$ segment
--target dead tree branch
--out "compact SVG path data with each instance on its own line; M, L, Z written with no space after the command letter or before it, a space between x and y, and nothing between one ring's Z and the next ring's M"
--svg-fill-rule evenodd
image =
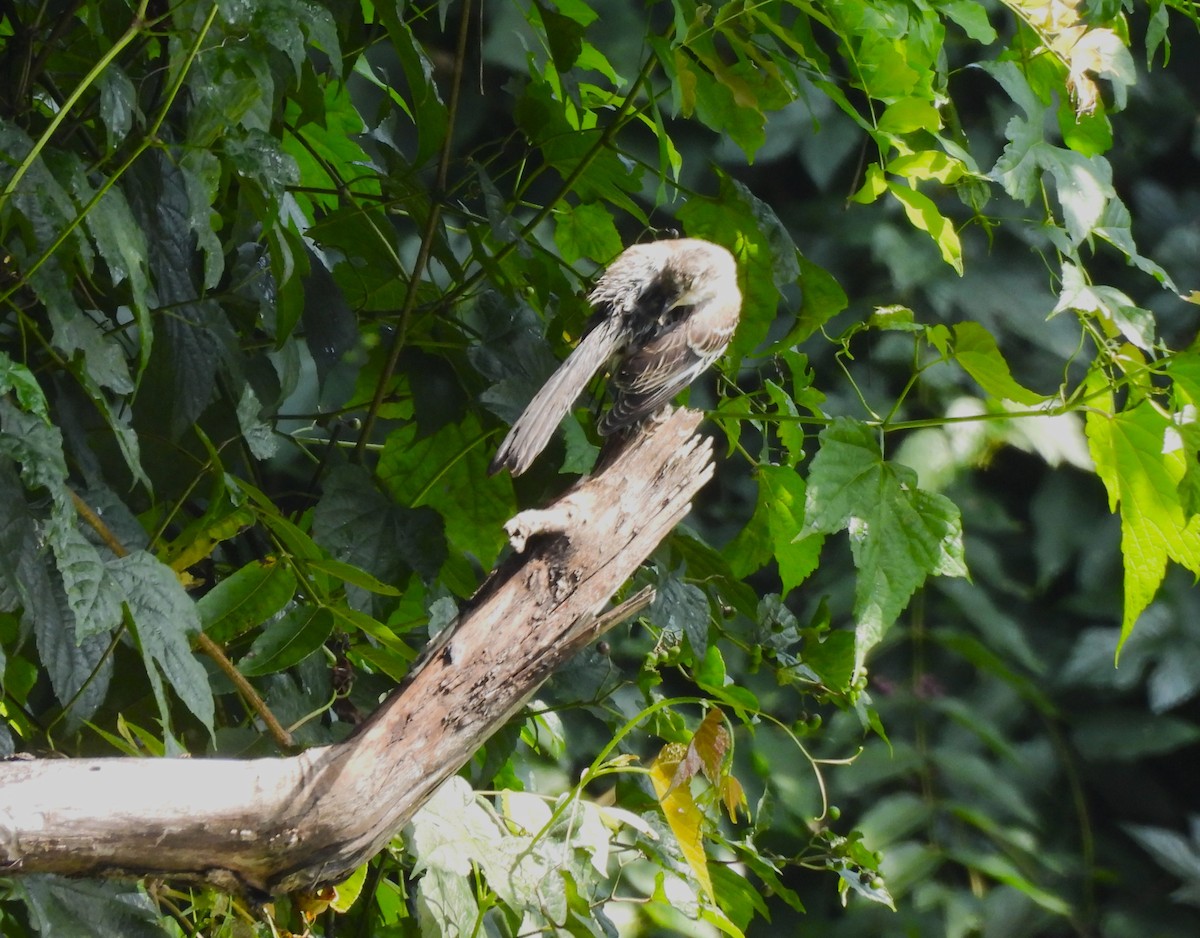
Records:
M692 498L712 474L711 442L695 434L700 415L680 410L635 438L594 476L582 481L548 508L519 514L508 527L516 551L498 566L449 632L439 638L411 676L348 741L288 757L239 761L223 759L144 759L14 760L0 764L0 872L51 872L78 876L152 875L206 882L228 889L274 894L338 881L384 846L438 786L517 711L552 672L621 617L634 614L650 600L643 594L616 611L604 611L611 597L687 513Z

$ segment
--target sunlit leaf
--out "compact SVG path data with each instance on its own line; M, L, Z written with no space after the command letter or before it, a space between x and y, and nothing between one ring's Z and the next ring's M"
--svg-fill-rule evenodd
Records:
M684 857L701 888L711 901L716 901L703 844L703 815L692 795L688 784L673 786L676 773L686 753L686 747L679 744L668 744L661 751L649 768L649 775L665 817L678 842Z
M817 532L829 534L847 529L858 577L854 600L858 634L856 657L860 668L867 651L878 642L928 575L965 576L967 572L963 557L961 522L957 508L945 497L919 490L912 469L883 460L876 433L862 423L839 417L820 434L821 447L813 461L808 481L803 536Z
M1097 471L1107 490L1110 511L1120 511L1125 592L1122 625L1122 643L1127 639L1137 620L1153 598L1165 576L1168 558L1200 576L1200 517L1186 518L1179 500L1178 484L1184 473L1183 450L1169 450L1166 445L1171 426L1168 418L1147 401L1127 410L1107 416L1098 406L1087 413L1086 426L1089 446Z

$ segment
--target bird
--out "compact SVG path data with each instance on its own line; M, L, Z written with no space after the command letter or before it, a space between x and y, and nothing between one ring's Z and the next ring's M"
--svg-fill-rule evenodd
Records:
M489 467L489 476L507 468L514 477L526 471L550 440L552 434L596 374L607 365L610 369L611 407L601 416L596 429L605 437L655 415L722 355L732 338L740 316L742 300L734 257L726 248L699 238L683 238L636 244L625 249L599 277L588 298L595 311L590 330L529 403L499 447Z

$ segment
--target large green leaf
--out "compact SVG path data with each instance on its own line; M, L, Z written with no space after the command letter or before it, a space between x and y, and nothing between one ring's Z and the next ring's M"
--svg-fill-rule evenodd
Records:
M855 613L857 624L857 664L860 669L866 654L901 613L916 589L931 575L966 576L959 511L946 497L919 490L915 473L910 468L883 460L876 430L848 418L837 418L820 435L821 448L814 459L809 475L805 509L805 525L799 536L848 530L856 570Z
M75 631L78 642L94 634L109 635L121 624L124 594L96 547L91 544L75 526L63 523L55 523L49 526L49 540L69 605L75 620Z
M713 198L693 197L680 207L679 216L690 236L705 238L729 247L737 260L743 296L741 320L731 347L733 354L739 358L755 351L765 339L776 317L783 286L796 284L801 276L800 255L787 229L769 205L757 197L743 184L721 172L719 194ZM809 330L818 326L820 317L833 312L836 301L829 303L827 295L825 304L806 308L806 320ZM823 290L828 294L828 284L821 283Z
M195 606L172 570L145 551L136 551L113 562L110 568L123 589L149 677L164 720L170 725L168 707L162 684L163 677L175 693L210 732L213 728L214 704L206 670L191 650L190 639L201 631L201 621Z
M953 358L988 393L1002 400L1009 400L1028 405L1042 403L1046 398L1020 385L1013 377L1008 364L1001 353L993 336L980 324L968 321L956 324L953 328Z
M360 467L346 466L330 474L324 493L313 514L313 538L336 558L366 571L385 584L400 585L413 569L427 578L436 575L447 555L443 522L438 513L427 507L414 509L398 505L379 490L371 476Z
M1125 594L1122 621L1122 643L1127 639L1137 620L1154 597L1166 573L1168 559L1173 560L1200 577L1200 516L1185 516L1178 487L1185 472L1185 451L1168 445L1175 431L1169 417L1149 402L1143 402L1130 409L1109 415L1096 406L1088 410L1085 427L1096 471L1107 488L1110 511L1120 511Z
M492 563L505 541L502 525L511 513L511 482L507 476L488 477L487 468L491 453L488 439L473 416L458 424L449 424L434 434L420 437L416 425L409 425L389 435L379 462L378 473L380 479L399 504L414 509L424 505L436 509L443 519L447 538L457 550L469 552L487 567Z
M256 638L249 651L238 664L238 669L249 677L275 673L294 666L319 649L331 634L335 620L329 609L313 605L298 607L274 621Z
M296 587L296 578L290 567L278 560L251 562L224 579L198 601L197 608L204 632L216 642L225 642L262 623L280 611L293 597Z
M66 879L58 876L35 875L21 878L18 890L25 896L34 926L44 938L57 935L87 935L93 938L163 938L171 933L160 920L157 908L142 889L124 885L95 881Z

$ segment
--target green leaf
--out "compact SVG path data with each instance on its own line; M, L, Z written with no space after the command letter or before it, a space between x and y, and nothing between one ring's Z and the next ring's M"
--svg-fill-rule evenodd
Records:
M243 387L235 412L242 435L251 454L255 459L266 460L275 455L279 446L279 439L271 422L263 417L263 408L249 383Z
M593 202L572 207L567 205L555 215L554 241L567 264L572 264L585 257L602 264L609 261L622 251L623 244L610 213L600 204Z
M123 589L143 658L164 722L170 725L168 708L160 676L165 677L173 690L207 729L213 730L214 704L206 670L191 651L190 638L201 631L201 622L195 605L185 592L174 572L145 551L137 551L111 562L110 568Z
M296 587L296 579L291 569L285 564L275 560L252 561L221 581L196 603L204 632L216 642L223 643L266 621L280 611L293 597Z
M946 497L918 490L915 473L907 467L883 460L876 432L861 422L837 417L820 435L821 447L813 461L809 476L802 536L848 530L857 573L855 612L857 623L856 665L860 670L868 650L878 642L928 575L967 576L963 555L961 522L957 508Z
M68 726L72 727L91 716L105 699L112 671L112 659L107 655L109 640L108 635L95 635L78 642L73 615L48 554L42 547L39 526L26 505L24 492L10 463L0 457L0 585L18 599L19 603L8 602L9 607L20 604L24 634L33 633L42 670L48 676L55 696L62 705L71 705Z
M583 474L588 472L594 467L601 448L592 443L578 417L570 414L564 421L561 428L565 447L565 455L559 471L565 474Z
M1089 284L1083 270L1071 262L1064 262L1062 289L1052 315L1068 309L1073 309L1098 315L1109 321L1133 344L1139 348L1148 350L1153 346L1155 335L1155 322L1153 314L1148 310L1136 306L1130 297L1115 288Z
M386 3L374 6L375 13L387 30L393 52L399 58L407 85L414 127L418 140L416 156L413 162L414 166L421 166L428 162L442 145L448 126L447 110L441 99L434 73L434 67L408 26L401 18L397 7Z
M801 476L793 470L775 466L760 466L758 472L760 505L765 502L773 557L778 565L784 595L805 580L817 568L824 539L821 535L800 536L804 529L806 493L806 486Z
M128 282L131 305L137 328L135 333L139 354L140 367L144 368L149 356L153 339L153 323L149 313L150 295L148 256L145 233L137 223L121 188L114 186L109 188L88 213L86 220L87 229L107 267L114 286ZM91 200L93 193L81 171L73 182L76 198L83 202Z
M788 468L793 468L804 459L805 431L799 420L799 410L794 400L782 387L768 378L763 384L778 418L774 426L775 434L782 446L785 463Z
M535 2L529 9L528 17L534 25L540 20L555 68L561 73L569 72L578 60L583 49L583 25L574 18L564 15L540 2Z
M380 186L376 176L362 176L362 168L369 163L369 158L356 138L366 130L363 119L354 106L345 83L332 81L319 90L321 103L316 107L317 119L305 121L300 105L293 100L287 101L282 147L298 168L300 186L326 191L307 191L295 194L300 204L315 205L327 211L336 210L340 201L335 189L346 180L354 179L353 192L365 195L379 195ZM311 210L305 213L311 218L315 215Z
M738 263L743 302L741 319L731 347L736 360L750 354L762 343L775 320L783 286L795 284L800 276L799 253L786 228L771 208L751 193L745 186L721 172L720 194L714 199L692 197L679 209L679 216L690 236L704 238L729 246ZM828 281L820 285L828 291ZM822 308L814 318L820 318Z
M257 184L265 194L278 200L285 186L295 186L300 180L299 166L274 137L261 130L252 129L236 135L228 135L223 141L224 152L228 162L239 175Z
M940 10L972 39L986 45L996 41L997 35L989 20L987 9L975 0L953 0L940 6Z
M1185 472L1184 450L1167 446L1169 435L1174 432L1169 418L1147 401L1110 416L1102 412L1106 402L1097 399L1087 411L1085 428L1096 469L1108 493L1110 511L1120 511L1125 592L1121 644L1127 639L1140 615L1151 602L1166 573L1168 559L1173 560L1200 577L1200 516L1186 517L1180 502L1178 486Z
M124 394L131 392L134 388L123 348L113 336L105 333L74 302L59 275L44 274L44 268L33 277L36 292L46 305L48 315L53 331L53 344L69 359L78 354L84 373L96 385Z
M656 586L655 599L647 613L648 618L662 629L683 634L686 638L694 659L699 662L704 658L708 643L710 616L708 599L700 588L681 579L679 574L670 574L664 576Z
M1191 839L1175 831L1164 828L1133 824L1122 824L1123 829L1129 834L1167 871L1186 881L1200 881L1200 843L1195 833Z
M797 259L800 269L799 280L802 296L801 306L793 326L785 337L773 346L772 350L790 349L804 341L814 334L826 323L848 307L848 297L836 279L827 271L797 252Z
M697 685L713 696L716 700L726 703L745 720L747 714L757 712L760 708L757 697L749 690L734 683L728 676L725 662L717 645L713 644L709 646L702 660L698 661L693 672L693 678Z
M358 567L337 560L326 558L307 560L304 565L306 570L313 570L324 573L347 583L376 594L390 596L400 596L403 592L394 586L383 582Z
M192 425L214 397L218 368L234 340L229 322L213 300L200 298L192 274L197 262L193 232L178 223L192 212L185 174L160 150L153 150L132 166L127 194L135 216L146 234L150 267L159 304L172 310L155 332L156 354L152 355L144 372L138 401L142 418L178 435Z
M1044 144L1035 148L1034 155L1039 165L1050 173L1055 182L1057 196L1062 207L1066 228L1073 244L1079 244L1090 234L1103 217L1108 200L1116 195L1112 185L1112 172L1110 164L1099 155L1089 157L1082 154Z
M325 485L325 491L313 514L313 536L317 543L338 559L366 571L383 583L400 584L414 570L428 578L435 576L446 559L447 551L441 517L429 508L411 509L400 506L380 492L370 475L359 466L345 466L331 473Z
M1106 114L1101 110L1089 113L1078 113L1069 100L1065 99L1060 102L1057 114L1059 129L1068 148L1087 157L1101 154L1112 148L1113 143L1112 126Z
M849 631L841 630L831 632L821 638L805 629L805 639L800 658L801 662L812 670L826 687L841 692L849 691L854 678L855 664L855 637Z
M111 154L126 138L133 125L135 115L138 115L137 94L132 82L123 70L114 62L109 62L99 76L97 82L100 94L100 117L105 127L106 149Z
M953 358L987 393L1002 400L1009 400L1028 405L1041 404L1047 399L1043 396L1023 387L1012 376L1007 362L1001 354L994 338L988 330L978 323L968 321L953 325Z
M911 181L916 180L935 180L945 185L952 184L961 178L967 170L962 161L939 150L924 150L902 155L890 160L887 165L888 172Z
M1122 763L1133 762L1190 748L1200 741L1200 726L1189 720L1166 714L1154 714L1147 711L1098 709L1078 715L1072 730L1072 741L1083 757L1091 760Z
M944 261L948 264L961 276L963 272L962 252L961 243L952 222L943 216L929 197L906 185L889 182L888 189L904 208L910 222L916 227L930 234L938 248Z
M881 133L904 135L920 130L935 132L941 129L942 125L941 117L936 107L926 99L917 97L903 98L888 106L878 121L877 128Z
M785 592L801 582L816 569L824 538L820 533L797 539L803 527L806 486L803 480L793 469L761 464L756 471L758 490L755 513L747 524L725 550L732 574L740 579L757 570L773 559L777 562Z
M248 677L270 674L285 670L299 663L319 649L330 636L334 623L332 613L325 607L305 605L294 609L270 623L256 639L247 653L238 663L238 670Z
M411 424L389 435L380 458L377 472L381 481L399 504L415 508L426 505L436 509L444 520L447 539L459 550L471 553L486 567L490 565L506 542L502 526L511 513L511 481L505 476L488 477L489 448L484 445L488 439L475 417L469 417L460 424L448 424L435 434L418 439L418 426Z
M45 395L33 374L25 365L15 362L4 352L0 350L0 395L13 394L21 409L35 415L48 424L50 420Z
M53 935L87 935L93 938L163 938L170 933L162 926L158 908L140 887L89 880L77 880L45 875L23 876L17 883L17 892L24 896L31 920L38 933L46 938Z
M27 488L34 490L41 488L46 490L63 516L73 511L67 483L67 471L65 457L63 453L61 432L57 426L48 425L42 418L16 409L7 398L0 398L0 455L8 456L19 466L22 480Z
M760 891L744 877L725 864L718 863L712 865L709 870L719 906L740 931L745 931L756 914L770 922L771 918L768 908Z
M676 76L674 86L682 92L678 103L684 116L689 118L694 114L702 123L718 133L727 136L741 148L750 163L765 141L765 114L757 107L749 105L745 95L737 94L731 84L736 85L736 81L723 81L698 63L681 48L677 48L662 62L665 68ZM732 80L734 76L725 71L725 77Z
M50 525L48 535L69 606L74 617L76 641L80 641L94 634L109 636L121 625L124 595L97 550L73 524L57 522Z

